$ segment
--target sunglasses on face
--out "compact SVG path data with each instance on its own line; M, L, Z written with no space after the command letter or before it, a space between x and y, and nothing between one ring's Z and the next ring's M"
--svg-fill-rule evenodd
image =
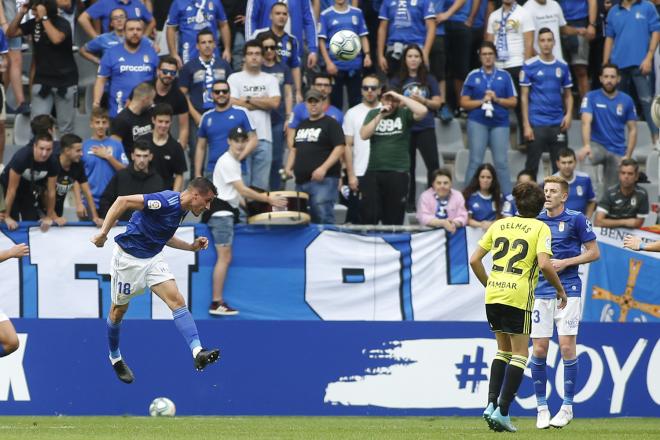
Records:
M214 89L212 90L213 94L220 95L224 95L229 93L229 90L227 89Z
M375 91L379 89L381 87L377 86L363 86L360 88L364 91Z
M162 74L168 76L175 76L177 75L177 71L175 70L165 69L161 69Z
M276 45L266 45L268 46L263 46L263 49L266 51L275 51L277 47Z

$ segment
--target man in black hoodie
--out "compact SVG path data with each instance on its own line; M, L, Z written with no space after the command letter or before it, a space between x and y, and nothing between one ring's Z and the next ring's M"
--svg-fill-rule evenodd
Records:
M135 142L133 146L133 151L131 155L131 165L117 172L107 186L100 200L100 211L104 217L110 207L119 196L138 194L147 194L161 191L166 189L165 185L161 176L150 169L150 163L153 158L151 147L148 143L140 139ZM126 211L119 220L122 221L128 221L134 211Z

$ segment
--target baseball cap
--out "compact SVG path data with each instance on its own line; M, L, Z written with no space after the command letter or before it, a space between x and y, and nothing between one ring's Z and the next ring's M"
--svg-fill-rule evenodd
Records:
M326 97L319 91L313 88L311 88L306 92L305 96L305 100L311 99L315 99L321 101Z
M228 138L234 140L246 139L248 138L248 134L242 127L238 126L233 128L232 128L229 133Z

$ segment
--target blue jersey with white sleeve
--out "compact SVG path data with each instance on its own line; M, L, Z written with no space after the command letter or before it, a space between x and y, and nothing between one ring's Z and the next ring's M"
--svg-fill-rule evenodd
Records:
M634 1L628 10L619 4L613 5L607 16L607 24L605 28L605 36L614 39L611 51L611 62L615 64L620 68L637 67L642 63L648 51L653 33L660 31L660 23L655 5L648 1Z
M131 216L125 232L116 236L115 241L126 253L138 258L150 258L160 253L165 245L174 235L187 212L182 209L180 199L180 193L169 190L144 195L144 204L142 210L136 210Z
M110 83L109 90L109 116L114 117L123 109L128 98L135 87L140 83L153 81L158 63L158 55L150 44L142 41L135 52L128 51L123 44L107 50L101 60L97 76L106 77Z
M111 137L99 140L90 138L83 141L82 146L82 159L85 172L93 199L96 206L98 209L101 196L112 178L117 172L108 161L92 153L92 148L97 147L108 149L113 157L122 164L128 165L128 160L121 142Z
M330 40L338 31L347 30L354 32L360 37L369 35L361 9L350 7L345 11L337 11L334 7L330 7L321 12L320 19L320 25L319 38L324 39L330 58L339 70L344 71L359 71L362 67L363 57L361 51L355 59L349 61L345 61L337 59L330 49Z
M468 96L473 100L483 100L487 90L493 90L498 98L508 98L513 96L517 96L512 79L508 71L494 68L490 74L481 68L472 70L468 75L465 81L461 92L461 96ZM509 110L493 101L494 108L492 117L487 117L485 112L480 106L470 111L468 115L468 119L490 127L502 127L509 126Z
M87 51L93 54L98 55L102 57L107 50L113 47L123 44L124 38L118 35L113 31L101 34L86 43L84 47Z
M300 44L298 46L298 56L303 57L303 46L302 42L306 42L310 52L316 53L318 49L317 25L314 18L311 0L289 0L285 2L288 6L289 20L285 28L286 31L294 36ZM245 19L245 33L246 39L252 39L256 37L257 31L271 26L270 14L272 7L275 3L281 3L283 0L247 0ZM303 39L303 32L306 37Z
M556 217L550 217L545 209L537 218L547 224L551 230L553 259L565 259L577 256L582 253L582 245L591 241L596 240L596 236L592 229L591 222L580 212L567 209ZM578 272L579 266L570 266L558 273L559 277L568 297L581 297L581 282ZM535 293L536 298L552 299L556 297L556 290L539 272L539 279Z
M255 131L246 111L242 108L232 106L223 111L210 110L203 114L200 121L198 132L198 137L207 139L208 157L206 172L213 173L216 163L220 156L226 152L228 148L228 143L227 138L232 128L239 126L249 133Z
M521 72L520 86L529 87L529 117L532 127L547 126L559 126L564 116L563 98L564 90L572 88L572 81L568 64L558 59L547 62L536 56L524 62Z
M96 2L85 11L94 20L99 19L101 20L102 32L108 32L111 12L115 9L122 9L125 11L127 19L140 19L145 22L145 27L154 17L141 0L100 0Z
M591 140L600 143L609 151L622 157L626 153L625 132L625 128L627 121L636 121L637 117L634 103L631 97L623 92L617 91L615 97L608 97L602 89L599 89L588 92L585 96L582 101L580 109L581 113L592 113L591 134Z
M305 104L306 103L299 103L294 106L289 122L288 127L293 129L298 128L299 124L303 121L309 118L309 112ZM324 113L337 121L340 125L344 123L343 122L344 113L336 107L330 104L328 107L324 109Z
M424 44L426 36L426 19L435 19L435 10L433 0L385 0L382 4L379 13L379 20L388 21L387 46L399 42L405 44L418 44L421 48Z
M589 203L597 201L590 176L586 173L579 171L575 171L572 181L568 181L569 187L568 199L565 204L566 209L580 212L584 214ZM562 177L558 171L555 175Z
M171 4L167 20L167 26L178 27L178 53L184 64L198 56L198 51L196 47L197 41L197 34L204 29L209 28L213 34L215 42L219 40L218 23L228 21L224 9L220 0L174 0Z
M506 194L504 198L502 206L502 217L514 217L517 213L517 209L514 197L510 194Z
M473 220L480 221L495 221L497 217L496 205L492 195L485 196L480 191L476 191L469 196L466 202L467 211L471 215Z

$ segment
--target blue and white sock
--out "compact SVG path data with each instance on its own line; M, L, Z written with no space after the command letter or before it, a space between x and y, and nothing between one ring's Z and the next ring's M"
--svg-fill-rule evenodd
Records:
M530 360L530 368L534 385L534 389L537 401L537 407L547 406L546 393L547 376L546 365L546 358L539 358L532 356Z
M172 312L175 325L186 341L192 352L193 358L200 352L202 348L195 322L186 306L182 307Z
M113 323L109 317L106 322L107 326L107 332L108 340L110 355L111 360L113 364L120 360L121 360L121 354L119 348L120 330L121 322L117 323Z
M564 395L563 406L572 406L576 385L576 381L578 370L578 358L570 360L563 360L564 366Z

